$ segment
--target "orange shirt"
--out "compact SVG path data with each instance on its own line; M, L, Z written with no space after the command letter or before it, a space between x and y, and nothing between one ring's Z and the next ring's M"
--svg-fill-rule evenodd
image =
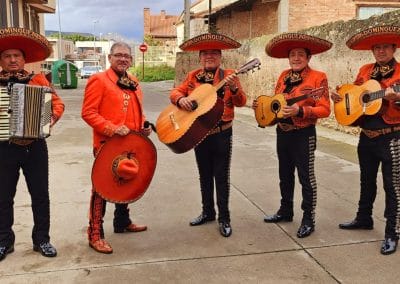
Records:
M237 77L235 83L238 88L237 92L232 94L232 92L226 83L222 88L224 88L224 112L222 118L223 121L229 121L233 120L234 116L234 107L240 107L246 105L246 96L241 86L238 78ZM197 74L203 71L202 68L190 72L184 81L181 85L173 89L170 95L170 99L172 103L176 105L178 100L183 97L190 95L192 91L203 83L198 81L196 77ZM215 73L213 85L217 85L221 81L219 75L220 69L218 68ZM224 72L224 78L235 72L233 69L225 69Z
M383 107L380 113L385 123L390 124L400 124L400 106L396 105L394 100L383 100ZM374 67L374 63L363 65L360 69L354 84L358 85L362 85L363 83L371 78L370 76ZM400 64L397 62L394 68L395 70L393 75L389 78L383 79L380 81L381 87L385 89L395 84L400 84Z
M118 76L111 68L104 72L98 73L90 77L86 85L81 115L85 122L93 128L93 144L94 148L98 148L107 138L113 136L117 128L123 125L127 126L130 130L139 131L143 126L145 119L143 112L142 105L143 94L139 85L135 91L127 89L121 89L117 84ZM133 81L139 82L134 76L128 75Z
M64 105L63 101L61 99L56 93L52 93L52 115L55 122L59 120L61 117L64 111L65 106ZM41 86L45 86L49 87L51 86L49 82L43 74L37 74L32 77L28 84L30 85Z
M284 94L286 100L287 99L302 96L305 89L316 89L323 86L322 94L316 99L310 97L304 100L297 102L298 105L303 108L303 117L291 117L293 124L301 128L316 124L318 118L328 117L330 113L330 106L328 86L327 78L325 73L311 69L310 67L306 67L301 73L302 79L301 83L293 88L289 94ZM283 93L285 87L284 80L286 76L291 70L289 69L282 72L278 79L275 89L275 94Z

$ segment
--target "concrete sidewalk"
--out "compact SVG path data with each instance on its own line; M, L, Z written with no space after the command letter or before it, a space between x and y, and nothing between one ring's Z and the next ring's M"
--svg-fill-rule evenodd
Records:
M15 202L15 229L16 236L15 251L0 263L0 283L105 283L109 282L126 283L398 283L400 279L400 252L389 256L382 256L379 252L384 233L385 220L383 216L384 194L379 175L379 189L374 211L375 230L369 231L345 231L338 229L338 223L352 219L355 215L359 194L359 171L355 151L356 137L320 128L316 156L316 175L318 186L318 197L316 217L316 230L309 238L297 239L296 234L302 217L300 187L296 183L295 206L295 215L293 223L267 224L263 222L263 215L273 213L279 208L280 196L278 182L275 127L259 129L250 109L238 109L234 127L234 144L231 174L231 189L230 204L233 232L230 238L221 238L216 221L197 227L189 227L189 220L201 213L201 206L198 175L193 151L178 155L159 142L155 134L150 135L158 150L158 164L152 184L142 199L130 205L133 222L149 225L148 231L134 234L112 234L113 204L109 204L104 223L106 238L114 248L114 253L110 255L100 254L89 248L86 235L87 215L91 185L90 176L93 159L91 153L91 129L79 118L85 80L81 81L78 90L58 90L66 104L66 112L49 139L51 208L52 215L51 240L60 254L54 259L45 258L32 251L31 235L32 219L29 197L22 174ZM167 105L172 82L142 83L145 95L145 108L148 119L155 122L161 110Z

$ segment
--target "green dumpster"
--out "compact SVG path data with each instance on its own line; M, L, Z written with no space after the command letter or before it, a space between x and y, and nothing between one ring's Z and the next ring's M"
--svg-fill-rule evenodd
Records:
M78 79L76 74L78 70L77 66L76 66L70 62L66 61L65 63L60 65L58 69L58 71L60 83L61 88L66 89L66 88L70 88L74 89L77 88L78 83Z

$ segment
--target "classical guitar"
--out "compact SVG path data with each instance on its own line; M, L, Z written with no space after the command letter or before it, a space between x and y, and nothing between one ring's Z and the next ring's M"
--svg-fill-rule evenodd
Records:
M319 99L323 92L324 87L314 89L308 88L302 91L303 95L295 97L289 99L285 99L284 94L277 94L270 96L262 95L256 98L258 105L255 110L255 117L259 127L263 128L267 126L271 126L277 123L278 120L283 118L283 107L287 105L292 105L297 102L310 98Z
M382 106L382 99L385 95L385 89L381 89L379 82L375 80L368 80L361 85L345 84L340 87L337 91L342 100L334 104L334 109L335 117L338 123L345 126L354 125L359 118L363 115L373 115L379 112ZM396 93L400 91L400 86L397 85L392 86Z
M187 97L191 99L193 106L193 111L187 111L179 108L175 105L171 104L164 109L160 114L156 122L157 133L159 140L168 146L174 153L183 153L191 149L201 142L216 125L221 119L224 109L224 103L222 99L217 96L217 91L226 84L226 79L222 79L216 86L209 84L203 84L198 87ZM234 74L242 74L259 67L261 63L258 59L254 59L241 66Z

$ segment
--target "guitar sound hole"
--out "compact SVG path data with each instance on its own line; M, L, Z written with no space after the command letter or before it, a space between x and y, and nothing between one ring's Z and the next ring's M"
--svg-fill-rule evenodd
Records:
M278 102L273 102L271 105L271 109L274 113L279 112L280 108L280 103Z
M193 111L198 108L198 103L195 101L191 101L192 105L191 110Z

